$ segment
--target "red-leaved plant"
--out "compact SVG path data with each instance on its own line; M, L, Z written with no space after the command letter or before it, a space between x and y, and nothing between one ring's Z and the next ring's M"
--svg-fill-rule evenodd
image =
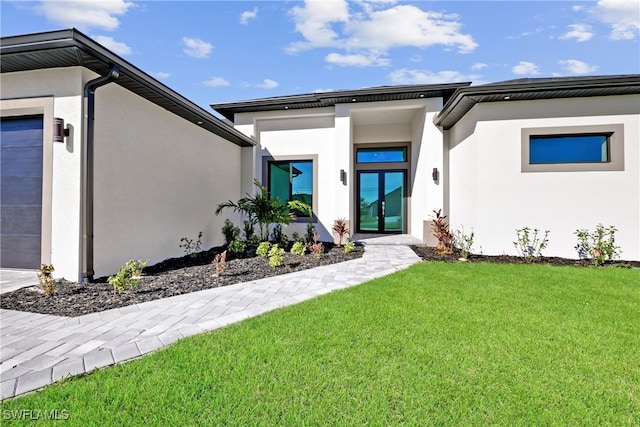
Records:
M453 236L450 231L448 222L446 220L447 216L441 214L441 209L433 211L435 215L432 219L431 227L433 236L437 238L439 242L436 250L443 254L449 254L453 253Z
M345 235L349 233L349 227L347 223L346 219L340 218L341 219L337 219L332 229L339 236L338 247L342 247L343 238Z

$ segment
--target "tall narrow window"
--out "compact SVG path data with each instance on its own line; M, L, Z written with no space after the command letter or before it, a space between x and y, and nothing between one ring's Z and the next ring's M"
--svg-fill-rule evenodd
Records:
M268 185L270 197L279 199L283 202L294 200L300 201L312 207L313 193L313 162L310 160L302 160L300 161L272 161L268 163ZM294 211L295 215L307 217L309 213L305 212Z

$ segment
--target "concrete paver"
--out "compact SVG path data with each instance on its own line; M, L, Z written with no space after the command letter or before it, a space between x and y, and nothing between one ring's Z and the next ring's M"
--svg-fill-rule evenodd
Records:
M157 350L183 338L213 330L283 307L305 301L330 292L356 285L407 267L419 261L418 256L406 245L419 243L406 237L401 244L384 237L364 242L366 251L361 258L345 262L238 284L191 293L73 318L0 310L0 340L4 360L0 364L1 400L36 390L68 376L73 376L139 357Z

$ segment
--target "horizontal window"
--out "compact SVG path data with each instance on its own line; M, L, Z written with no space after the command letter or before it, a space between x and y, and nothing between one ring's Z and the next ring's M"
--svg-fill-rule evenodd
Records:
M525 128L521 128L521 172L569 172L592 171L624 171L624 125L620 123L606 124Z
M356 154L356 159L357 163L378 163L401 162L407 162L407 147L387 147L385 148L358 148Z
M610 161L610 148L609 143L611 134L595 134L591 135L534 135L530 136L529 147L529 160L530 164L586 163L604 163Z
M313 208L312 204L313 198L313 162L310 160L303 160L299 161L272 161L268 163L268 189L271 198L277 198L284 202L295 200L305 203ZM296 211L294 213L298 216L308 217L308 213Z

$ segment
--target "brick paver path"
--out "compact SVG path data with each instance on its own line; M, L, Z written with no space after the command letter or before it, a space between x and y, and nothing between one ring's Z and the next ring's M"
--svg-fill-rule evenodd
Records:
M344 289L407 267L420 260L408 246L396 245L382 246L368 245L362 258L354 260L254 281L186 294L73 318L5 310L0 310L0 366L1 398L5 399L36 390L68 376L78 375L144 355L186 337L212 330L282 307L288 306L339 289Z

